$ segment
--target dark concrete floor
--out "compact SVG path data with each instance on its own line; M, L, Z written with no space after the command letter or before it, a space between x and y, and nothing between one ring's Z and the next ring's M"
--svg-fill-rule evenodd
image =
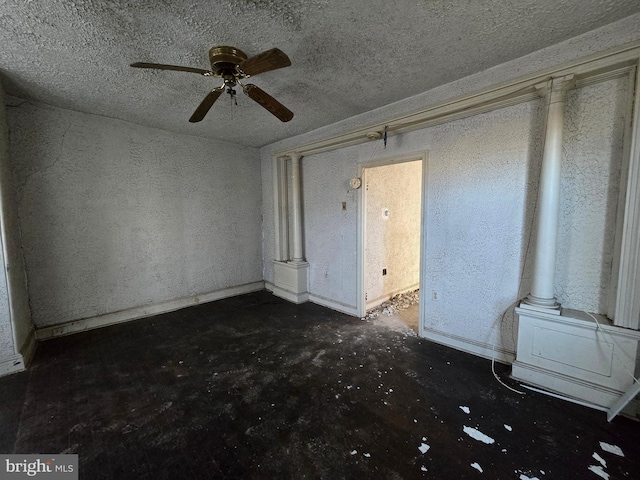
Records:
M365 322L312 304L291 305L263 291L41 343L31 370L0 379L0 450L4 453L79 453L81 479L264 479L339 478L376 479L424 478L549 479L631 479L640 477L640 424L622 417L607 424L604 413L531 392L522 397L495 382L488 361L419 339L407 326L380 318ZM624 457L603 451L600 441L622 448ZM500 375L508 376L508 367L497 365ZM478 431L495 441L484 444Z

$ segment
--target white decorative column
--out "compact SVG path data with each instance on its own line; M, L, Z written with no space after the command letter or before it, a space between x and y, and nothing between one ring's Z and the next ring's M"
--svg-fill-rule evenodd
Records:
M635 371L640 345L640 332L615 327L602 315L593 316L584 312L561 308L554 295L554 285L558 228L561 171L562 133L566 90L573 87L573 75L553 79L537 88L549 101L537 207L536 244L531 292L515 310L518 317L518 339L516 359L512 368L512 376L517 379L563 395L570 399L600 407L613 408L634 383L626 371ZM633 404L628 407L628 413L633 414L638 405Z
M295 151L287 155L291 162L291 174L290 178L291 192L284 215L291 215L292 243L291 248L287 249L293 255L289 261L274 261L274 294L295 303L303 303L309 300L308 284L309 266L304 257L303 234L300 166L301 155ZM281 242L289 242L288 238L280 238Z
M291 198L292 228L293 238L292 263L299 263L304 262L303 242L302 237L302 213L301 190L300 167L300 161L302 157L299 153L293 153L289 155L291 162L291 183L292 193Z
M548 82L537 87L542 95L549 97L545 138L537 204L536 245L534 256L533 281L531 292L521 304L521 308L530 308L554 314L560 314L560 306L554 295L554 286L558 228L561 170L562 144L565 99L566 91L573 85L573 74L568 76L552 79Z

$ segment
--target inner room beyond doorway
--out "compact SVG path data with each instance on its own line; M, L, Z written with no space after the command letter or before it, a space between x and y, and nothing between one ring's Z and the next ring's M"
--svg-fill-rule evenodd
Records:
M371 314L383 313L396 315L418 333L418 317L419 305L421 215L423 159L414 156L406 158L382 160L363 168L363 237L364 249L363 274L365 311Z

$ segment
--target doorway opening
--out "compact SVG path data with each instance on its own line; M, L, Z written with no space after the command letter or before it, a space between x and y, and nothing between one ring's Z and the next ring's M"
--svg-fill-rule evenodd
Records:
M360 164L361 190L359 238L360 277L360 315L369 317L383 315L394 316L419 333L420 307L419 291L421 272L421 251L423 184L425 154L421 153Z

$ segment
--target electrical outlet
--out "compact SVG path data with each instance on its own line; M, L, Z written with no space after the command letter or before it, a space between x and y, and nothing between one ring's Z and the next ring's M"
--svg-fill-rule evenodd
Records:
M382 275L385 276L387 275L387 270L388 269L384 268L382 270Z
M342 202L342 210L345 211L346 211L347 207L347 202Z
M433 300L437 300L438 299L438 295L437 291L433 290L432 293L432 298Z

